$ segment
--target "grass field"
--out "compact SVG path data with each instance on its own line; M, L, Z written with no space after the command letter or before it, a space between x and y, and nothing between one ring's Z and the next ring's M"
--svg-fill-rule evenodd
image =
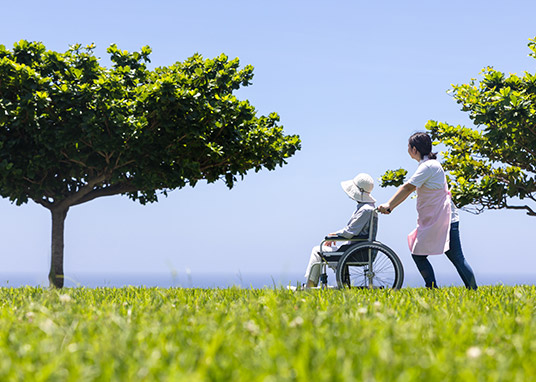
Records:
M400 290L305 291L297 292L269 289L201 289L111 288L93 289L77 288L58 291L39 288L0 288L0 381L167 381L353 381L530 381L536 379L536 286L494 286L481 288L475 292L453 287L431 291L419 288L407 288Z

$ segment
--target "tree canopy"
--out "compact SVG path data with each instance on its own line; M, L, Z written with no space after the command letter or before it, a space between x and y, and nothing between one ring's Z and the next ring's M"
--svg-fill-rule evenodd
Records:
M285 135L276 112L261 117L247 100L240 100L232 93L242 86L250 85L254 69L250 64L240 69L238 59L230 60L223 54L213 59L205 59L197 53L185 61L151 70L147 68L151 49L145 45L140 51L130 53L112 45L107 49L112 63L110 68L102 66L94 53L95 45L73 45L64 53L47 50L42 43L21 40L10 50L0 44L0 195L19 205L32 200L52 211L53 224L51 281L57 286L63 285L63 269L54 270L55 254L63 259L63 223L69 207L104 196L122 194L143 204L157 201L158 194L189 185L194 186L200 180L214 182L220 179L230 188L250 170L273 169L284 164L301 146L297 135ZM61 217L61 244L55 234L55 214Z
M451 93L463 111L468 112L470 118L474 123L475 127L456 126L431 120L425 126L435 143L444 145L442 165L448 173L449 183L454 200L459 207L464 207L470 211L479 213L487 209L524 209L529 216L536 216L536 74L525 72L522 77L515 74L507 75L490 67L482 69L482 80L473 79L467 84L453 85ZM403 181L407 171L400 169L395 171L387 171L382 178L382 186L400 185ZM530 57L536 58L536 38L529 40Z

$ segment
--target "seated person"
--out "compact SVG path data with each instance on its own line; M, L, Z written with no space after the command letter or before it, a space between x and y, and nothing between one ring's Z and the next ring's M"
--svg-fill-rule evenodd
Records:
M359 173L354 179L341 182L341 186L348 196L357 202L357 207L346 226L338 231L329 234L328 236L341 237L349 239L359 237L368 238L370 219L374 209L374 204L376 200L370 194L374 186L373 178L369 175L364 173ZM321 246L315 246L312 250L309 263L305 275L307 281L306 288L317 287L321 271L321 264L322 260L319 253ZM338 250L345 250L350 242L344 241L326 241L323 246L322 252L334 252Z

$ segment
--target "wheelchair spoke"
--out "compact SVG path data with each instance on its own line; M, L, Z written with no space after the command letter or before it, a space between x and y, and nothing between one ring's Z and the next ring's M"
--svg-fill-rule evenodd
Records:
M341 259L341 263L337 270L337 280L341 286L360 288L397 288L401 287L403 278L403 272L401 262L393 251L383 245L372 243L368 243L359 247L354 250L349 249L348 254Z

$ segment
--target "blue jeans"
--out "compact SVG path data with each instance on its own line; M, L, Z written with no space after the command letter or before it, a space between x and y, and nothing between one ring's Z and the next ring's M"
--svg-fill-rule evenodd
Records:
M459 230L459 222L451 223L450 234L450 249L445 253L449 260L453 263L466 287L466 288L476 290L477 286L474 274L471 268L464 257L461 245ZM427 288L438 288L433 269L426 255L412 255L419 271L424 279Z

